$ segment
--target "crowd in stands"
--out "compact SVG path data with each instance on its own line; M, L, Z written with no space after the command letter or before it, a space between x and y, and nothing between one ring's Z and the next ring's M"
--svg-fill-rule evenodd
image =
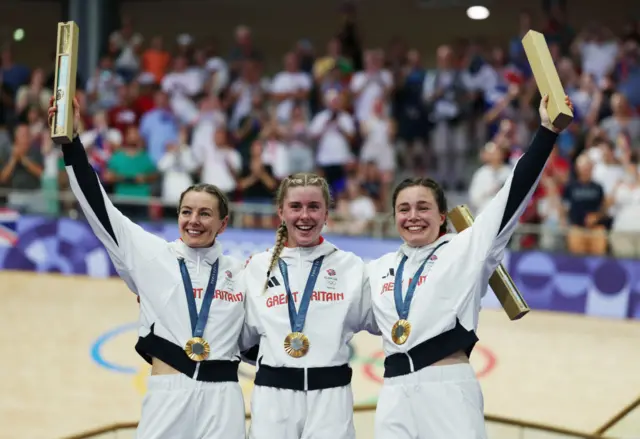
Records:
M346 23L324 47L314 47L309 40L292 41L291 51L282 55L281 70L267 73L263 55L249 27L237 26L234 45L225 54L185 33L168 42L160 36L140 36L131 20L124 20L121 29L113 33L95 71L77 78L83 123L81 138L96 172L125 214L140 218L174 215L180 191L196 181L219 185L238 205L271 206L278 181L293 172L315 171L328 178L335 200L335 218L329 226L334 231L350 234L366 233L377 216L390 212L390 193L396 181L411 174L435 177L449 192L466 193L473 211L479 213L504 182L538 125L539 94L520 40L532 27L544 32L563 83L576 111L573 124L559 136L554 153L522 221L543 226L544 232L519 237L519 245L584 254L612 254L640 258L640 187L638 160L640 134L640 26L634 22L616 34L597 24L576 32L560 7L552 7L543 23L533 23L530 14L523 12L512 40L491 47L481 41L455 41L438 47L434 66L425 67L419 48L411 48L397 37L385 49L369 47L359 38L355 11L346 11ZM0 61L0 188L5 190L1 201L19 209L55 211L72 208L72 203L53 201L46 195L64 190L66 183L60 151L51 144L45 118L54 80L52 67L30 69L14 61L15 47L5 46ZM275 218L268 209L241 216L245 227L273 227ZM150 196L162 201L161 205L147 202Z

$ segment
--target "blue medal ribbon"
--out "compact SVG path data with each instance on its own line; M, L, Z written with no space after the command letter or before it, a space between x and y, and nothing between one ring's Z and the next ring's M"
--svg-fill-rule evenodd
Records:
M407 320L413 296L421 275L426 264L440 247L449 241L445 241L434 248L421 264L411 280L408 287L405 299L402 298L402 279L404 267L408 257L404 255L397 269L394 284L394 299L397 312L400 319Z
M302 296L298 312L296 310L294 298L290 288L287 264L281 259L277 260L282 275L287 296L289 318L292 332L302 332L305 322L311 298L319 273L324 257L325 256L321 256L314 261Z
M180 269L185 290L190 317L193 337L202 337L208 318L210 307L215 294L216 285L218 276L219 260L217 260L212 266L208 285L203 300L200 311L198 314L191 281L184 259L179 259Z

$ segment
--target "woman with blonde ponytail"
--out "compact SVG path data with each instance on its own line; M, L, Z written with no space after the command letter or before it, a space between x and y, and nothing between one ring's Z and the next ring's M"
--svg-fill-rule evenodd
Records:
M284 179L278 188L276 201L281 224L277 229L275 247L253 256L243 271L239 288L245 295L245 320L241 344L245 346L259 345L255 383L251 401L251 425L249 435L250 439L354 439L353 402L348 343L356 332L366 330L373 334L379 334L371 309L371 295L364 262L353 253L343 251L320 236L327 219L331 199L326 180L314 174L300 173Z

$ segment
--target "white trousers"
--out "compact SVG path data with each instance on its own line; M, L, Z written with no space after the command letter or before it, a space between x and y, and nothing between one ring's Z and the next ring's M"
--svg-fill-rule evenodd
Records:
M249 439L355 439L355 430L353 422L353 398L351 385L342 387L309 391L297 391L286 389L280 389L263 386L255 386L251 398L251 423L249 435Z
M193 380L182 374L172 374L168 375L153 375L148 377L148 389L143 401L141 419L136 434L136 439L245 439L245 411L243 395L239 383L233 382L210 383Z
M375 420L375 439L487 439L484 417L484 403L481 389L471 365L467 364L432 366L407 375L385 379L378 401Z

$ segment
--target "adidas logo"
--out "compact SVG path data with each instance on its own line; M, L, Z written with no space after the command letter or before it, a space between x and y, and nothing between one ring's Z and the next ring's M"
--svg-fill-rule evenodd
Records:
M271 276L273 277L270 277L268 283L267 282L268 288L276 287L274 286L280 286L280 284L276 277L275 276Z
M395 277L394 270L394 268L390 268L388 272L381 278L384 279L385 279L389 277Z

